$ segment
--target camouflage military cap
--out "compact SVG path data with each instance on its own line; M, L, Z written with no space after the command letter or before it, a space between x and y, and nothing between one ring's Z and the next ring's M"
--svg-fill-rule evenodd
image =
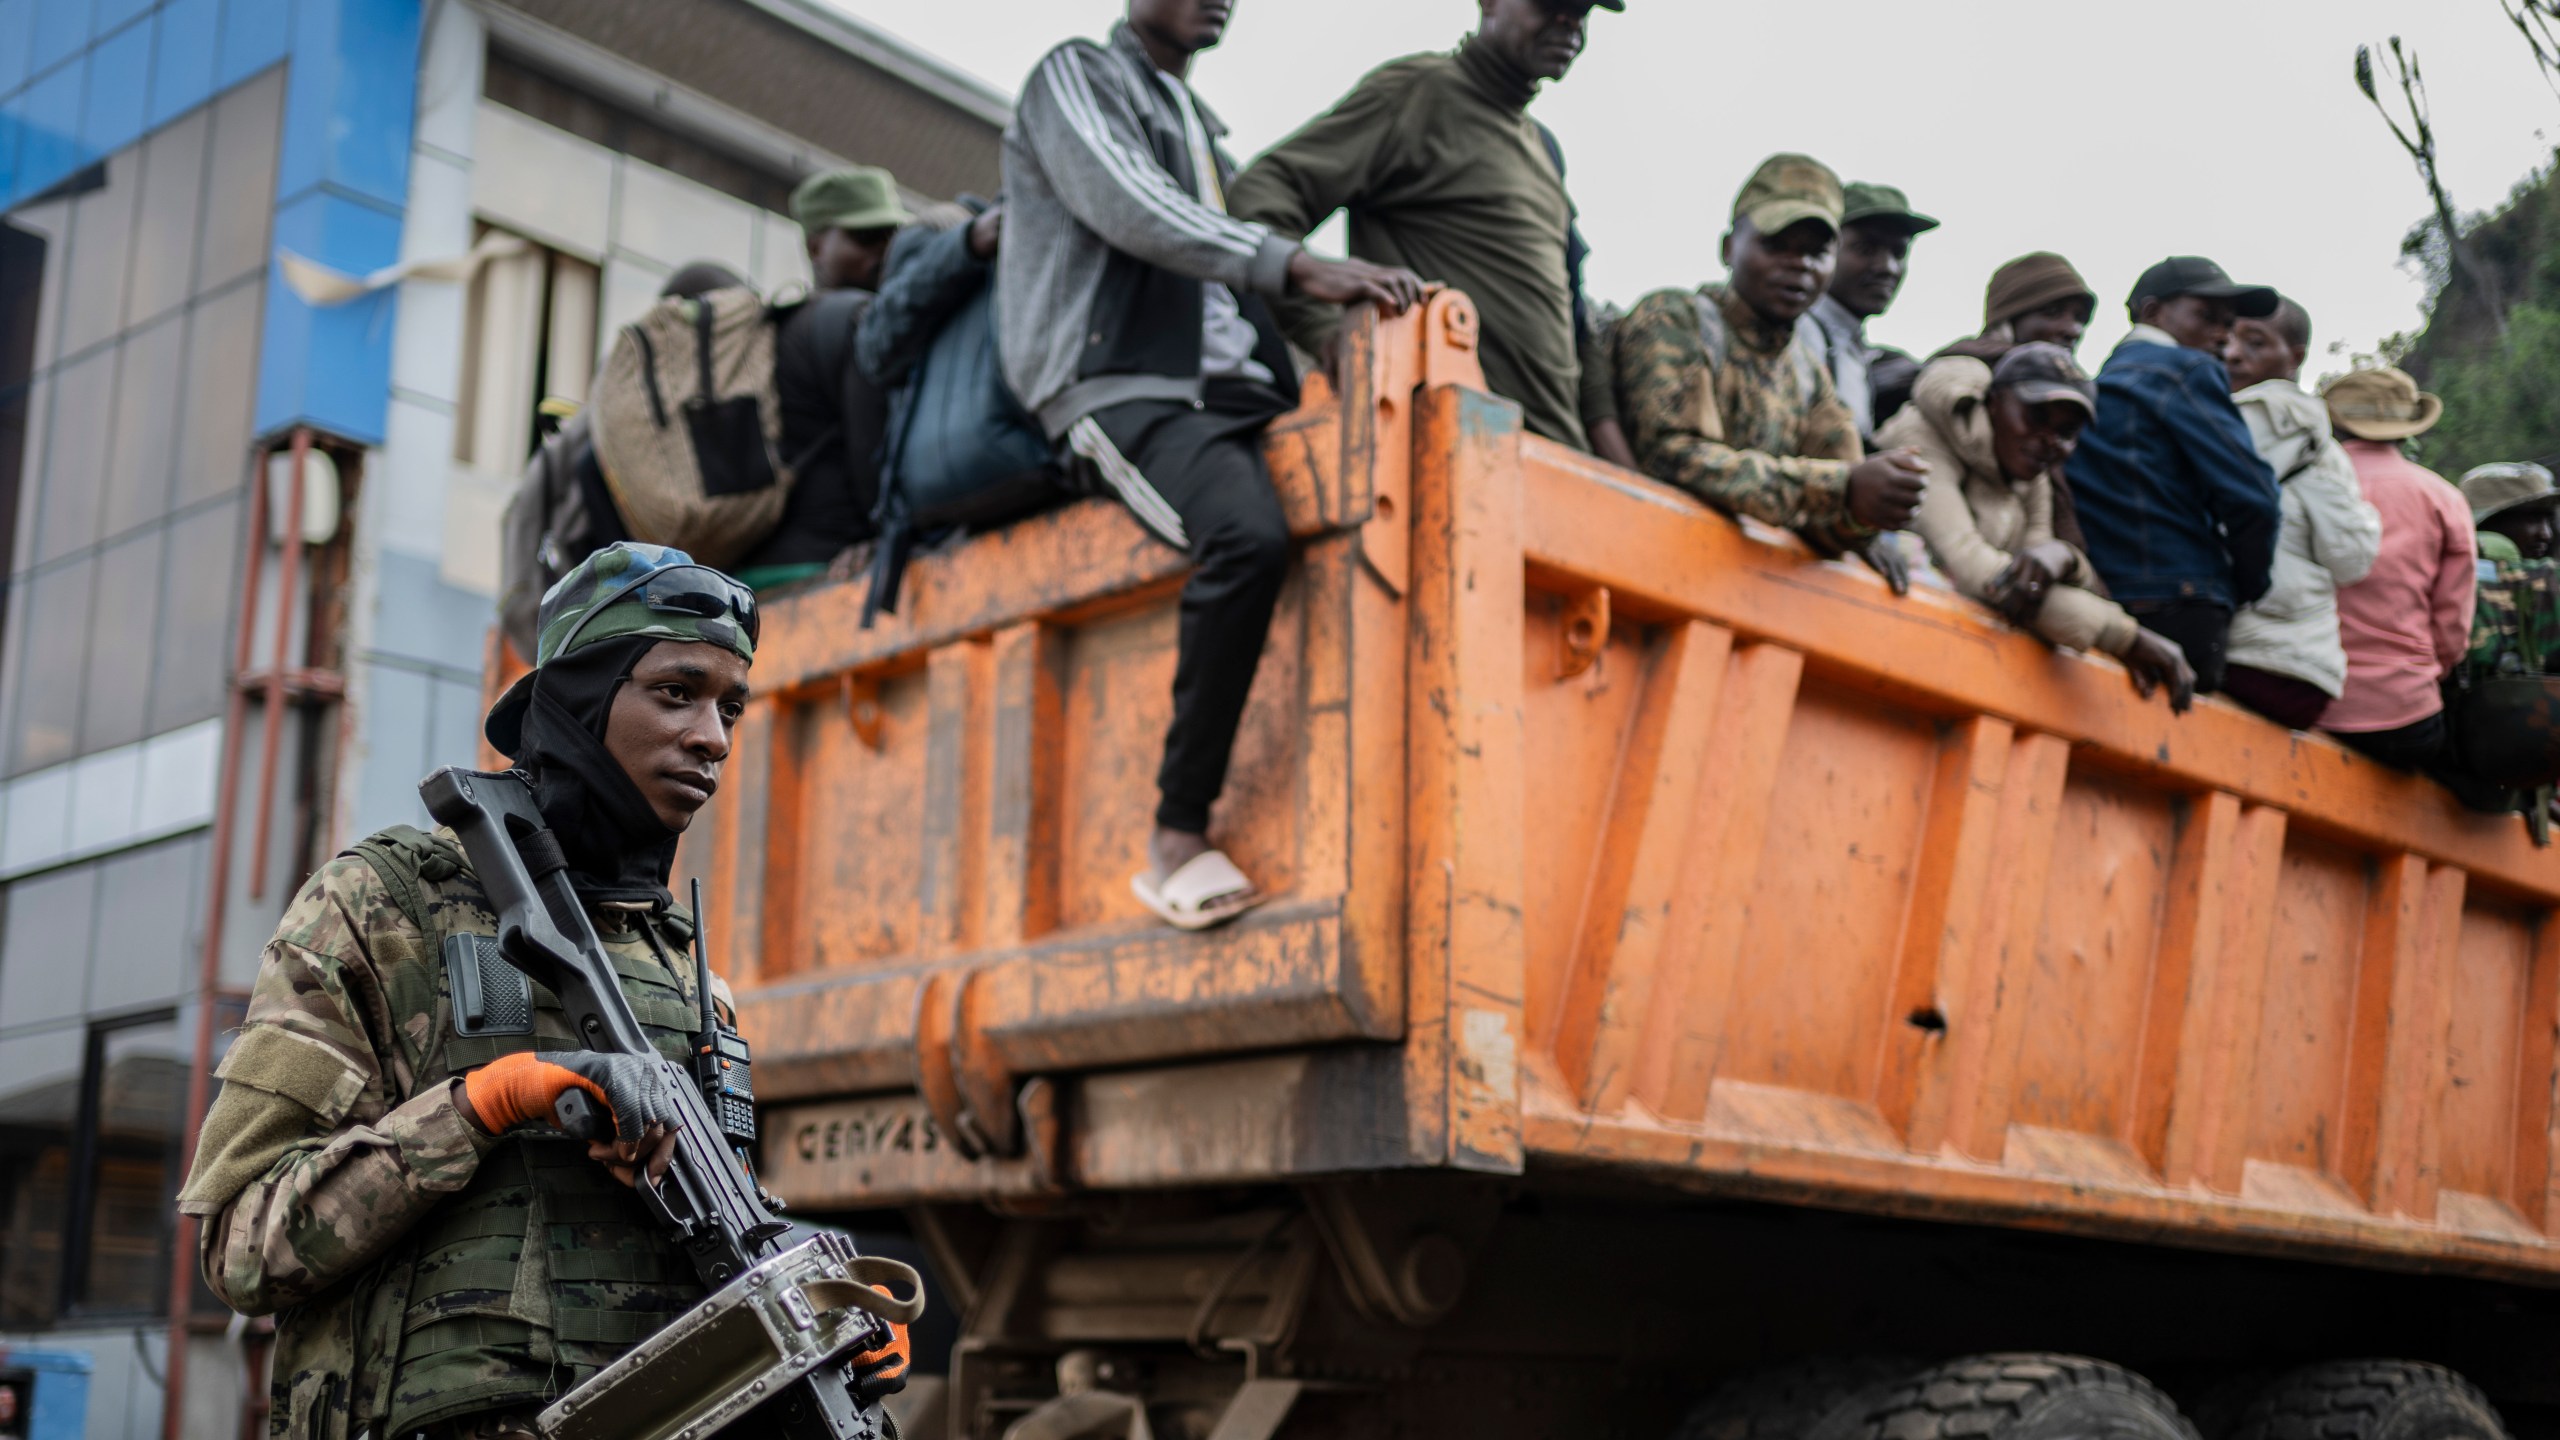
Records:
M2463 476L2459 485L2476 525L2498 515L2533 506L2560 501L2551 470L2531 462L2499 462L2476 467Z
M729 575L696 562L683 550L634 542L618 542L598 550L567 573L546 592L539 609L536 669L518 680L491 710L485 729L490 742L504 754L515 755L535 673L561 657L602 641L632 636L722 646L752 664L759 619L753 592Z
M1780 153L1763 162L1737 195L1732 214L1737 219L1747 218L1758 232L1771 236L1804 219L1819 219L1836 233L1843 223L1845 201L1842 184L1835 172L1818 161L1802 154Z

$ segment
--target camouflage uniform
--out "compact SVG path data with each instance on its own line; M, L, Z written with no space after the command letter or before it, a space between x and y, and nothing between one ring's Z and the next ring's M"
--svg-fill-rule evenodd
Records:
M210 1288L241 1313L278 1315L269 1434L314 1437L529 1433L530 1413L653 1332L702 1294L687 1261L651 1224L639 1200L576 1142L542 1130L487 1134L460 1107L461 1075L511 1052L582 1049L551 996L475 946L497 923L453 836L395 827L325 864L299 890L266 950L244 1025L216 1072L222 1082L178 1205L201 1221L199 1265ZM629 633L750 650L751 640L728 618L685 615L613 593L621 582L689 561L680 552L616 545L570 572L544 600L542 660L549 664L588 614L577 644ZM636 1016L662 1054L682 1063L701 1014L685 952L693 922L684 911L605 906L593 913ZM466 966L495 1004L458 1018L454 982ZM491 717L522 715L520 685Z
M1824 369L1800 346L1793 327L1772 327L1725 287L1712 284L1693 294L1670 289L1647 295L1619 322L1614 339L1614 364L1621 419L1643 472L1693 493L1721 510L1805 533L1817 546L1833 551L1860 548L1877 532L1853 519L1847 508L1847 475L1864 454L1853 416Z

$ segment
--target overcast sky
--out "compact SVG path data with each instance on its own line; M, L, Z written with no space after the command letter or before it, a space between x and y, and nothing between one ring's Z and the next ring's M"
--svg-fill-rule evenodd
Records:
M2338 355L2420 322L2421 285L2396 263L2400 238L2428 205L2413 169L2351 80L2355 46L2399 34L2422 56L2453 198L2465 211L2489 208L2549 153L2560 109L2495 0L2157 0L2141 5L2024 0L1853 0L1745 5L1723 0L1631 0L1628 14L1596 13L1584 58L1532 111L1560 135L1593 257L1588 279L1595 294L1626 305L1650 289L1714 278L1716 245L1738 185L1767 153L1802 149L1851 178L1897 184L1945 227L1922 238L1900 301L1873 329L1878 339L1922 353L1979 329L1982 286L2000 261L2037 248L2065 253L2101 294L2099 316L2080 352L2094 366L2125 329L2121 299L2142 267L2170 253L2208 254L2245 282L2275 284L2307 305L2318 329L2312 370L2345 368ZM1193 79L1233 128L1232 148L1249 160L1390 57L1451 47L1474 23L1470 0L1242 0L1223 47L1202 58ZM1101 35L1124 7L1113 0L836 0L832 2L1011 93L1044 50L1068 34Z

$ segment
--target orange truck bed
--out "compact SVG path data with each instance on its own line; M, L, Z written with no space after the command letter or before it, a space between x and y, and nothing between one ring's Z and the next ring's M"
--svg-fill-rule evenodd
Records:
M1133 899L1168 709L1181 561L1109 504L1088 501L918 560L897 614L861 630L859 585L825 586L773 604L731 784L687 853L708 884L715 956L738 984L766 1111L768 1178L802 1208L851 1208L1402 1170L1601 1171L1689 1191L2534 1279L2560 1273L2554 1234L2554 1025L2560 1018L2560 854L2533 849L2515 819L2469 816L2435 788L2211 700L2176 718L2107 660L2056 654L1944 590L1895 600L1872 575L1522 431L1516 409L1484 393L1468 302L1450 292L1353 345L1339 402L1319 383L1268 450L1302 552L1263 658L1216 833L1274 898L1240 924L1200 937L1157 927Z

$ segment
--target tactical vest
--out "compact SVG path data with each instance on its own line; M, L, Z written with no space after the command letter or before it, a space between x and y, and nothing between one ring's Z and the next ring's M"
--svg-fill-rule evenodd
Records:
M705 1292L679 1250L660 1236L636 1195L586 1154L584 1143L553 1134L520 1132L501 1137L469 1183L433 1210L372 1277L376 1288L353 1367L375 1382L339 1401L350 1434L378 1419L377 1436L403 1437L447 1419L492 1411L540 1408L697 1303ZM450 841L397 826L353 846L426 938L421 952L377 944L373 959L416 1095L510 1052L580 1049L551 994L497 957L494 914ZM678 911L661 922L670 934L651 947L646 922L606 942L635 1015L660 1052L681 1063L688 1056L700 1017L681 958L692 920Z

